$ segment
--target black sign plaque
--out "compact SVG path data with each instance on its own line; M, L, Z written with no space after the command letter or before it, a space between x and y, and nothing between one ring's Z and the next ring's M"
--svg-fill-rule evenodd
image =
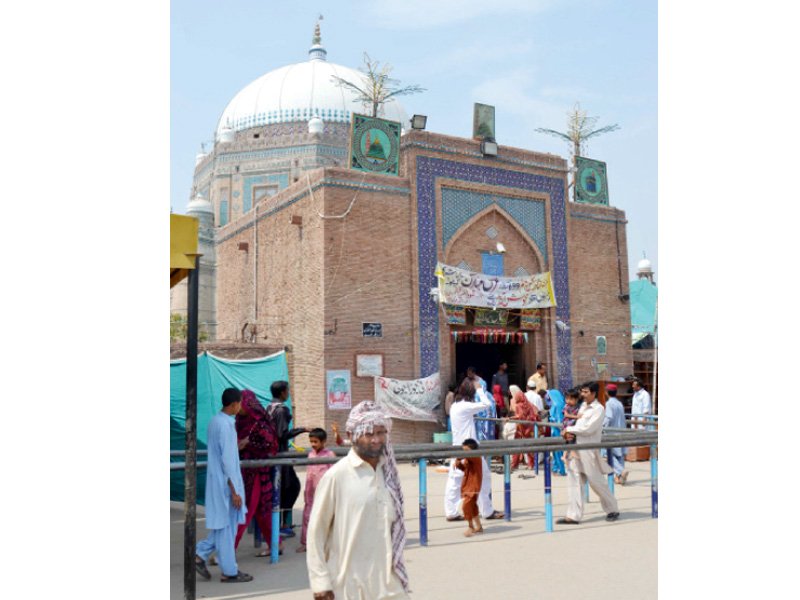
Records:
M362 323L362 337L382 337L382 323Z

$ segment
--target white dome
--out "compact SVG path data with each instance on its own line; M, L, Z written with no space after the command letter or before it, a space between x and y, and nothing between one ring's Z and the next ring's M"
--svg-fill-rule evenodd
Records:
M324 129L324 123L322 119L316 116L308 121L308 129L309 133L314 134L319 134L323 133Z
M363 87L364 75L356 70L329 62L325 59L326 51L320 44L311 47L308 61L285 66L263 75L241 90L227 105L218 122L216 135L218 140L226 124L237 131L261 125L309 120L316 115L326 122L350 122L352 113L369 114L352 90L337 86L330 78L336 76ZM382 118L400 122L404 130L408 127L408 116L401 104L395 99L384 104Z
M217 141L221 143L229 143L234 141L235 131L225 123L219 130L217 137Z
M641 260L638 263L637 267L638 271L649 272L653 271L652 270L651 263L648 259L645 258Z
M201 151L196 154L196 159L195 166L199 165L200 163L208 154L202 151Z
M192 215L190 214L206 213L213 214L213 205L206 199L202 193L197 193L187 206L187 214Z

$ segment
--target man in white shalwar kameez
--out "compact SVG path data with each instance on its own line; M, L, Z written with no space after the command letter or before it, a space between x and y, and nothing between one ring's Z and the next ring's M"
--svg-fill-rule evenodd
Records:
M653 429L652 424L652 419L641 418L642 415L648 415L652 414L652 407L651 398L649 394L642 384L640 380L634 379L632 383L632 388L634 392L631 410L632 419L637 422L632 425L632 429ZM646 425L636 423L645 423Z
M205 562L212 553L216 551L224 582L244 582L253 580L252 576L239 571L235 554L235 538L239 524L245 523L247 510L244 498L245 494L244 485L240 467L238 441L234 418L241 408L241 392L234 388L227 388L222 395L223 409L209 421L207 441L208 458L205 505L206 527L210 530L207 538L196 545L196 570L206 580L212 578Z
M577 449L578 458L570 458L567 468L569 497L566 517L558 520L558 524L578 524L583 517L584 501L582 487L587 482L600 500L602 508L607 514L606 521L615 521L619 516L617 501L609 490L606 477L612 470L607 461L602 458L599 449ZM564 437L568 439L575 439L577 444L601 442L604 417L604 408L597 399L598 385L595 381L582 385L580 391L583 403L579 411L576 424L565 428Z
M452 440L452 445L461 448L465 439L477 439L477 430L474 418L477 414L491 407L491 401L484 388L470 378L466 378L460 385L450 409ZM445 518L450 521L462 519L458 511L458 505L461 498L461 484L465 473L455 467L455 459L451 459L444 495ZM494 510L491 498L491 472L485 457L483 458L482 483L478 501L478 505L480 516L485 519L503 519L504 513Z
M405 536L402 493L395 459L388 436L392 419L372 401L365 401L353 407L345 429L354 444L349 453L324 474L317 487L307 533L307 565L311 590L316 600L379 600L408 598L408 578L403 559Z

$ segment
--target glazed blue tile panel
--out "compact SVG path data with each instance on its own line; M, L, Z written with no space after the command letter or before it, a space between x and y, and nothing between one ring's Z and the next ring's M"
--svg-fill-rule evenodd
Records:
M220 201L220 206L219 210L220 214L219 226L223 226L227 224L229 219L229 211L228 204L229 204L227 200Z
M550 197L550 217L552 229L553 255L548 261L553 278L557 303L556 318L569 324L570 315L566 220L566 202L563 179L465 163L424 156L416 158L417 173L418 249L421 377L425 377L439 370L439 306L430 300L429 290L437 285L434 273L437 257L435 205L435 182L437 177L515 188L530 191L547 193ZM569 332L556 329L556 338L560 388L566 389L572 386L572 356ZM520 218L510 210L515 219Z
M243 177L243 213L249 212L252 208L252 189L254 185L259 185L269 183L276 183L280 189L288 187L288 173L280 174Z
M545 207L544 201L507 197L464 190L442 187L442 219L443 223L442 248L446 245L459 229L473 217L495 203L512 216L519 225L534 241L546 262L548 258Z
M482 252L482 273L502 277L504 273L504 258L502 254L491 254L487 252Z

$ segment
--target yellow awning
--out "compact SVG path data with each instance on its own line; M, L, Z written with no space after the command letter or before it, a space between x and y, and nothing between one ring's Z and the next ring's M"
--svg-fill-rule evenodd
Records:
M198 254L198 238L199 222L196 218L183 215L170 214L170 288L174 286L188 276L188 271L195 268L195 258Z

